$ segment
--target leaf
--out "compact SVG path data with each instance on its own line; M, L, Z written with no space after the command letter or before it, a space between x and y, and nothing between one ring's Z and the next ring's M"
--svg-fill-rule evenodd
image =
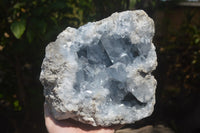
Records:
M19 101L17 100L16 99L13 103L13 104L15 108L19 106Z
M15 100L13 103L14 109L16 111L21 111L22 107L20 105L19 100Z
M29 28L26 33L27 38L29 43L31 43L33 41L34 37L34 34Z
M31 18L31 26L30 24L32 31L34 31L37 35L39 33L40 34L44 34L46 32L47 24L45 21L38 18L37 20L37 18L33 18L32 20Z
M64 1L57 1L53 3L52 3L50 7L57 10L62 9L66 7L66 2Z
M20 3L16 3L13 7L13 8L18 9L25 5L25 3L23 2L18 2Z
M196 38L195 40L195 44L198 44L200 42L200 38Z
M37 26L40 30L40 31L43 35L46 31L47 23L46 25L45 21L41 20L39 22L38 20Z
M26 28L26 21L24 20L20 20L22 21L16 21L12 23L10 28L12 32L17 39L20 39L24 32Z

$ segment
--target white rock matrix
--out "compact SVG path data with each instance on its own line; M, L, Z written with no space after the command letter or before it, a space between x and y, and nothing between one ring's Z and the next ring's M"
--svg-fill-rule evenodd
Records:
M154 45L153 46L152 40L154 33L154 23L152 19L148 17L144 11L140 10L134 11L126 11L113 14L109 17L99 21L86 24L77 29L69 27L61 33L58 36L55 42L51 42L46 48L46 54L42 66L40 80L44 87L45 102L49 105L52 113L55 118L59 120L70 118L78 121L96 126L102 126L106 127L116 124L124 124L133 123L136 121L148 116L153 112L155 101L155 90L157 82L151 74L151 72L157 67L157 58Z

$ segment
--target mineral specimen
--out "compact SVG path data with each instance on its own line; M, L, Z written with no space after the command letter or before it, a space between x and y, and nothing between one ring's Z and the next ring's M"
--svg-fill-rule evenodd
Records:
M56 41L49 44L46 48L46 54L43 61L40 79L44 87L44 93L46 102L51 108L52 113L55 118L59 120L64 119L71 118L78 121L96 126L109 126L115 124L119 124L134 123L134 122L150 115L153 110L155 102L155 95L156 81L150 73L157 67L157 59L154 46L152 40L154 33L154 24L152 19L148 17L144 11L140 10L134 11L126 11L119 13L114 13L109 17L99 21L86 24L77 29L69 27L61 33L58 36Z

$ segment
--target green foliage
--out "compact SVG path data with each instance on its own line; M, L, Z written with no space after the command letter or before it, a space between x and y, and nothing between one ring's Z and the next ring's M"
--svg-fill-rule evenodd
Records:
M164 45L162 53L163 53L167 52L169 60L174 61L170 64L168 72L170 77L170 79L175 80L178 85L184 89L188 90L189 91L193 90L193 91L197 89L195 86L199 84L200 74L200 40L200 26L198 22L193 22L192 19L194 18L194 14L190 13L192 12L187 12L186 14L185 21L180 27L178 31L175 31L167 37L164 43L168 45ZM175 54L177 56L173 58L172 58Z
M14 110L17 111L21 111L22 108L21 107L18 100L16 100L13 102Z
M184 119L185 116L193 114L192 112L199 100L200 91L198 86L200 86L200 40L200 18L197 14L199 12L194 10L190 9L188 10L184 10L183 14L182 23L179 25L174 25L173 21L168 18L169 22L165 23L164 27L162 30L163 34L163 38L158 41L158 56L160 63L159 68L160 66L160 75L158 75L158 78L161 78L162 84L160 89L160 93L159 102L162 105L158 106L164 110L166 116L170 116L169 120L174 129L181 132L181 127L178 127L178 122L174 123L174 121L179 121L180 118ZM164 12L169 14L168 9ZM176 26L173 28L170 26Z
M1 0L0 4L0 61L0 116L3 115L8 119L10 124L9 127L15 127L16 132L38 132L38 130L44 130L42 109L43 111L43 95L42 91L43 89L39 81L40 69L44 55L45 48L48 43L55 40L57 35L62 31L69 26L77 28L89 21L93 21L102 17L110 15L113 11L125 10L126 0L99 1L87 0ZM112 1L117 3L114 7ZM30 123L34 120L35 123ZM35 126L35 131L30 129L34 129ZM105 7L107 11L104 10Z
M77 27L87 22L89 18L94 15L92 8L92 1L90 0L81 1L67 0L17 0L0 0L0 5L0 61L0 115L8 116L7 118L11 124L10 127L16 127L16 130L22 130L17 132L25 132L21 129L28 129L28 122L38 117L40 124L36 122L37 130L41 130L42 126L44 130L42 108L43 110L43 89L39 81L40 68L44 54L45 48L48 43L55 40L57 35L68 26ZM34 130L31 132L39 132ZM18 129L17 127L22 127Z
M22 36L26 28L26 21L24 20L19 20L21 21L16 21L12 23L10 28L15 37L18 39Z

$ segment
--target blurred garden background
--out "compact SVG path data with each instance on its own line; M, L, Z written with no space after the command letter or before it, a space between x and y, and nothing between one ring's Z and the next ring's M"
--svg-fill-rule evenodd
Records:
M90 21L96 21L109 16L113 13L128 10L142 9L146 11L148 15L154 19L156 31L154 39L154 43L156 47L158 58L158 66L154 74L158 82L156 97L156 101L155 110L151 117L145 119L131 125L125 127L138 128L148 125L156 125L161 124L172 129L176 133L200 133L200 2L197 0L173 0L169 1L165 0L0 0L0 128L0 133L43 133L47 132L44 124L43 113L43 104L44 100L43 93L43 88L39 81L40 69L45 53L45 48L48 43L55 40L57 35L67 27L78 27Z

